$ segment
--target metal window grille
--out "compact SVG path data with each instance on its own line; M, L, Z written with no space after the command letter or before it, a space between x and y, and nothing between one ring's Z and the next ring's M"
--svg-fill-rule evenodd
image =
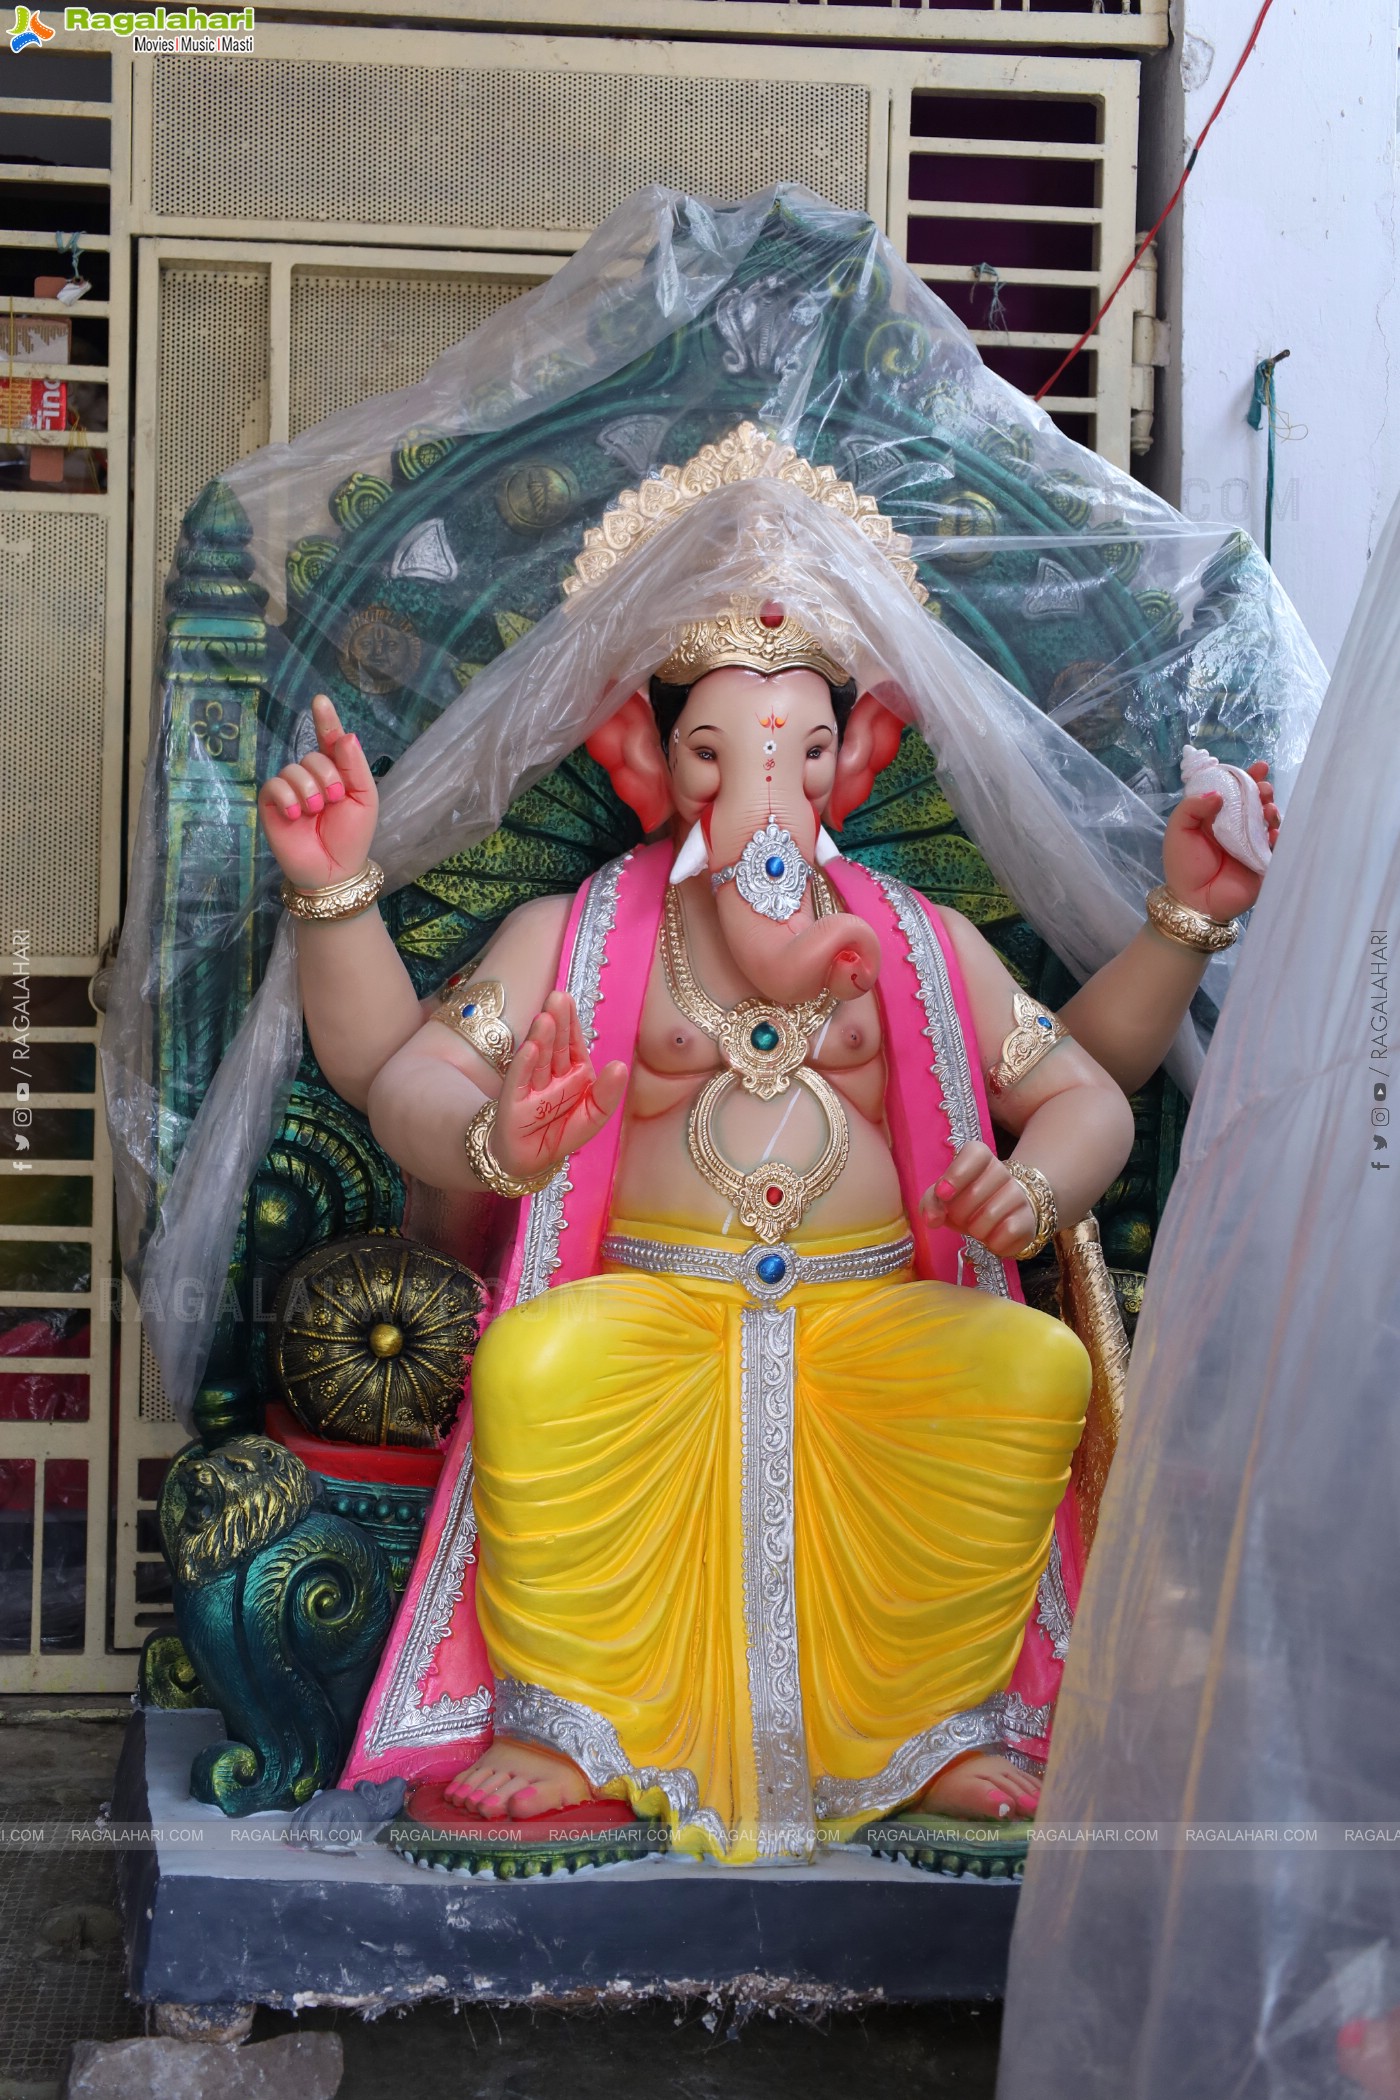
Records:
M97 1022L86 988L119 911L127 528L128 193L112 173L130 160L129 73L110 60L110 38L73 39L62 61L7 76L29 92L0 98L8 157L0 166L0 565L0 739L3 743L4 924L0 928L0 1657L0 1690L48 1692L126 1688L132 1663L108 1652L107 1596L113 1249L110 1163L96 1071ZM35 278L68 278L73 265L56 244L54 225L77 231L87 295L71 306L35 289Z
M912 264L968 325L988 364L1025 391L1035 393L1092 321L1134 250L1139 70L1133 61L1039 58L1034 62L988 54L918 58L901 67L903 85L892 110L890 233ZM1129 464L1134 303L1120 300L1044 404L1067 431L1121 466Z

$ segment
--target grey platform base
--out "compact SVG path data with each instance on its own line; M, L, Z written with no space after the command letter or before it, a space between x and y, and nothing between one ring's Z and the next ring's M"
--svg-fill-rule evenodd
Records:
M224 1733L213 1712L134 1714L112 1800L114 1821L145 1826L152 1837L120 1855L131 1996L145 2003L349 2006L369 2013L428 1999L570 2005L718 1993L752 2004L805 2006L982 1998L1001 1995L1016 1898L1012 1885L936 1876L853 1849L833 1850L814 1866L743 1870L660 1858L529 1881L445 1875L417 1868L376 1844L351 1855L301 1852L278 1841L288 1818L269 1814L234 1822L189 1800L187 1775L196 1750Z

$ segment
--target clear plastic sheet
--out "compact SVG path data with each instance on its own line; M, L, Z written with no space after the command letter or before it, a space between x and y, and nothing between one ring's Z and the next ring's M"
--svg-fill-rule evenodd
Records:
M1192 526L1129 478L1063 437L1040 410L985 370L965 330L865 220L788 189L724 209L651 189L624 205L550 282L495 315L410 390L367 403L240 464L191 512L167 597L172 607L228 610L260 679L257 779L308 748L310 696L330 688L385 781L376 856L399 885L492 831L515 796L554 767L663 656L678 621L715 611L762 576L800 611L847 623L866 684L889 682L938 757L945 792L999 879L1070 970L1084 976L1130 938L1160 868L1159 837L1188 739L1235 761L1268 757L1284 799L1316 714L1322 667L1270 572L1243 536ZM276 870L250 826L250 783L232 791L219 748L238 732L208 710L183 742L182 685L191 648L174 621L156 691L133 885L102 1045L123 1251L172 1400L187 1411L208 1352L241 1203L295 1073L301 1040L291 928L277 923ZM617 498L747 419L857 485L907 537L930 601L922 609L888 562L841 516L768 478L712 495L570 605L560 595L584 532ZM183 997L209 1042L181 1093L154 1050L155 1017ZM194 995L212 958L247 948L251 961L213 999ZM1201 1044L1186 1030L1172 1069L1190 1087ZM1208 987L1218 1003L1227 971L1214 965Z
M1400 1561L1395 1545L1400 1479L1400 1185L1392 962L1400 919L1400 787L1393 764L1400 677L1400 509L1394 513L1372 565L1190 1115L1180 1169L1159 1234L1128 1387L1127 1416L1071 1645L1041 1823L1053 1829L1195 1826L1216 1834L1182 1846L1054 1848L1033 1854L1017 1918L998 2096L1004 2100L1339 2100L1358 2091L1339 2067L1338 2030L1400 2005L1400 1759L1396 1753Z

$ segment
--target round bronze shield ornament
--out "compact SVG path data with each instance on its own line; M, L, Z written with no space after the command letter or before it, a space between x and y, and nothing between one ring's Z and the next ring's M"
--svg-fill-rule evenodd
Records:
M342 671L350 683L367 695L386 695L410 683L418 668L422 652L422 642L410 619L377 602L356 612L349 622L339 656Z
M304 1256L285 1273L273 1311L270 1360L280 1395L299 1422L314 1434L340 1442L434 1448L445 1440L457 1412L479 1334L486 1291L472 1271L421 1244L388 1234L361 1234L325 1243Z
M525 460L503 474L497 484L494 498L500 515L509 528L520 534L541 534L564 522L580 500L580 487L573 473L563 465L539 459Z

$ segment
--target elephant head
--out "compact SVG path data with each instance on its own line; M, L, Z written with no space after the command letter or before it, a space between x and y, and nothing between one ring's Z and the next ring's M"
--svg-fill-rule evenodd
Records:
M779 608L765 607L758 619L730 616L689 629L652 684L651 698L635 693L587 744L649 831L672 819L685 840L678 869L711 873L720 925L738 966L763 995L787 1006L828 991L846 1001L871 989L879 967L878 937L864 920L845 911L819 919L793 899L801 896L801 865L816 866L825 840L824 824L835 828L866 799L877 771L895 755L902 726L880 700L857 690L819 642ZM795 868L799 878L785 903L754 895Z

